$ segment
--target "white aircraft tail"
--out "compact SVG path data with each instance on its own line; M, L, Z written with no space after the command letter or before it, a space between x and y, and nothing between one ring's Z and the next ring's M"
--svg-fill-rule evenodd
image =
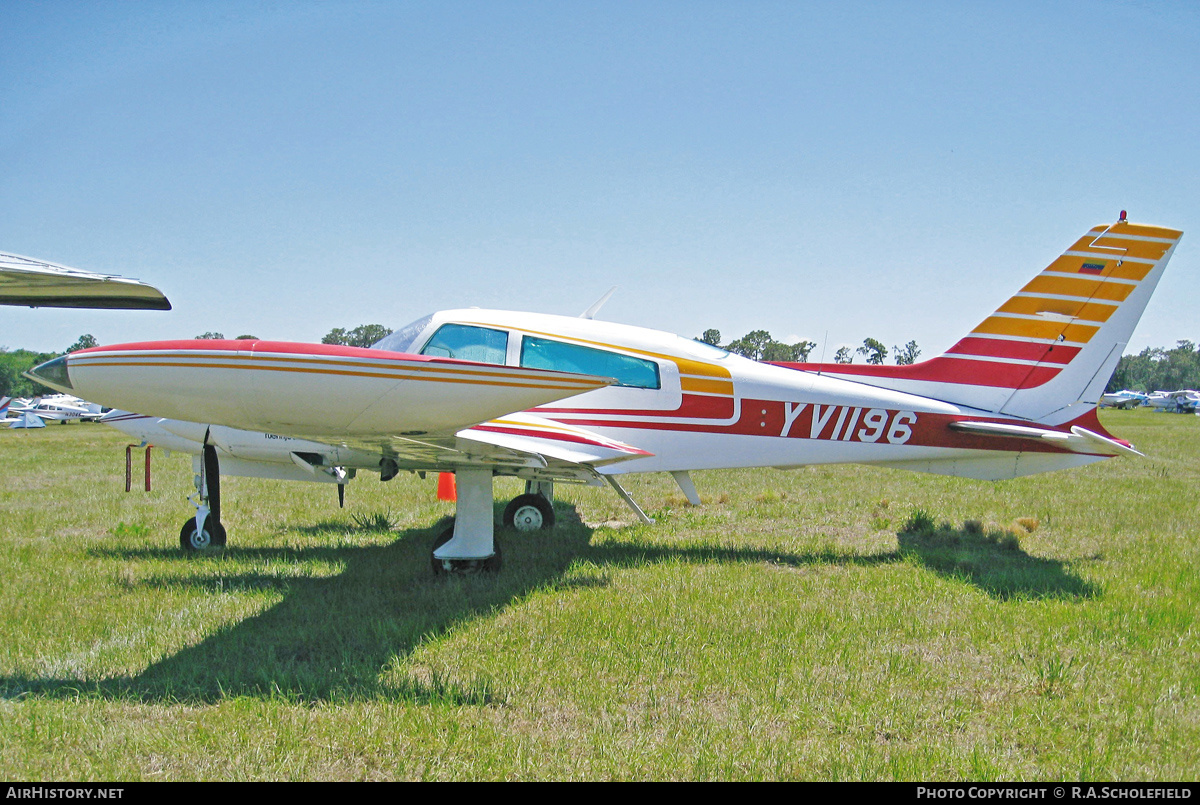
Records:
M786 364L793 368L836 375L878 387L888 388L1050 425L1061 425L1093 411L1183 232L1127 222L1123 211L1118 223L1093 228L942 356L908 366Z

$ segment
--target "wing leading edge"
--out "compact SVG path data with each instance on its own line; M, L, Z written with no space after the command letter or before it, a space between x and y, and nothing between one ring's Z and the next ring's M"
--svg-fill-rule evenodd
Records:
M139 281L122 277L82 271L44 261L12 254L0 253L0 304L37 307L171 310L171 304L158 288Z

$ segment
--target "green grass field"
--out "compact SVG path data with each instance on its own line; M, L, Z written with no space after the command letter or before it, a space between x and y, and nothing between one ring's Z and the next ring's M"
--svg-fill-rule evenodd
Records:
M658 523L638 526L610 490L559 486L557 531L530 536L500 531L506 568L492 577L447 578L430 575L428 548L452 505L435 501L435 480L405 475L383 485L371 474L351 484L343 511L332 487L230 478L222 486L231 547L208 557L183 556L176 545L191 489L189 457L154 455L154 492L123 493L125 436L102 426L76 424L0 434L0 778L13 780L606 779L1196 780L1200 771L1200 418L1105 411L1105 426L1149 455L1008 482L979 482L858 467L696 473L704 507L690 508L667 475L636 477L627 486ZM917 533L902 528L918 508L945 525ZM498 501L517 493L515 481L497 481ZM1037 519L1032 533L1011 526L1018 517Z

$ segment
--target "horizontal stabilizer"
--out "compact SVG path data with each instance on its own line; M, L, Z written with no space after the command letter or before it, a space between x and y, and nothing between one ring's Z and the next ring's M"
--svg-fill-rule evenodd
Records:
M1126 444L1079 426L1073 426L1069 433L1061 431L1006 422L956 421L949 424L951 430L985 436L1033 440L1050 443L1077 453L1142 456L1143 454Z

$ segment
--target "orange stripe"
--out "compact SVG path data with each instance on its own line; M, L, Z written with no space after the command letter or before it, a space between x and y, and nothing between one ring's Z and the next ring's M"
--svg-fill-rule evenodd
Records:
M1158 261L1173 244L1169 243L1151 242L1130 240L1114 237L1111 233L1095 243L1095 247L1120 248L1124 250L1124 256L1133 257Z
M1118 266L1118 258L1110 256L1083 257L1062 255L1044 270L1049 271L1075 274L1084 273L1081 266L1085 263L1105 263L1105 268L1102 273L1091 276L1128 279L1141 281L1152 269L1153 265L1144 264L1127 261L1122 265Z
M1126 235L1162 238L1173 240L1178 240L1182 234L1182 230L1175 230L1162 227L1129 224L1116 224L1109 234L1115 236Z
M1066 251L1079 251L1087 249L1088 246L1093 243L1104 229L1098 229L1090 232L1073 243Z
M1061 334L1066 341L1077 343L1087 343L1100 328L1096 326L1064 323L1060 322L1019 319L991 316L972 331L972 335L985 334L1006 335L1053 340Z
M1042 312L1050 312L1070 316L1088 321L1105 322L1118 308L1112 305L1040 298L1036 297L1014 297L999 308L998 312L1032 315Z
M732 395L734 390L733 382L724 380L715 380L685 377L681 377L681 384L683 392L697 392L717 394Z
M1081 277L1059 276L1052 274L1039 274L1021 290L1027 293L1051 294L1123 302L1137 286L1114 283L1105 283L1095 279Z
M670 360L677 364L681 373L693 375L698 375L728 379L732 376L728 370L722 367L667 355L658 355L654 353L643 353Z

